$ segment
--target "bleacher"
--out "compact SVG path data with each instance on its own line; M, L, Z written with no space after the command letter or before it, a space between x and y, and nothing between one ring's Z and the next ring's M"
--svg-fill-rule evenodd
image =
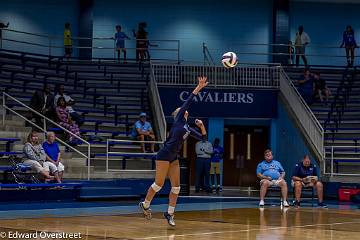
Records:
M312 68L311 71L320 72L322 78L325 79L328 87L332 93L328 102L321 103L320 100L316 100L310 107L324 129L325 160L329 167L332 156L334 160L334 173L353 173L355 168L360 170L360 149L359 145L360 141L360 77L357 73L357 69L335 68L327 68ZM292 80L295 81L301 77L303 73L303 69L299 68L287 68L286 70ZM333 149L333 157L332 154L332 147Z
M0 49L0 75L1 83L0 90L9 94L29 106L31 97L35 90L41 90L44 83L49 84L53 91L57 85L64 84L66 93L72 96L76 103L74 109L85 117L85 122L81 129L82 137L91 143L91 169L95 178L108 178L119 177L119 173L105 173L106 143L106 138L123 139L129 139L129 133L140 112L144 111L150 114L149 120L152 121L148 97L149 65L144 63L140 64L131 61L126 64L119 64L112 61L99 59L91 61L82 61L74 59L66 62L62 58L50 57L45 55L31 54ZM17 155L21 153L23 143L31 128L25 126L25 121L15 116L7 116L6 124L0 128L1 137L0 142L0 156ZM118 152L126 152L139 153L135 156L109 155L109 164L114 169L123 169L124 163L123 158L127 158L126 169L152 170L153 166L152 160L141 154L139 145L129 144L117 144L111 147ZM67 168L64 177L74 179L83 178L86 173L86 160L77 153L67 151L62 147L63 157ZM18 112L24 115L27 111L15 101L7 100L7 105ZM86 146L80 145L75 147L82 152L87 152ZM56 131L61 137L61 130L50 126L48 130ZM0 160L0 165L4 166L6 163ZM152 171L148 173L152 177ZM121 176L130 176L125 174Z

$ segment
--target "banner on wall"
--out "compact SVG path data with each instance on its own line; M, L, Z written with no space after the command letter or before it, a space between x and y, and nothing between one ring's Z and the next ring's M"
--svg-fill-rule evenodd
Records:
M251 89L205 89L195 97L190 107L190 115L198 117L209 117L232 118L272 118L276 117L277 111L277 97L278 91L273 89L269 90ZM192 92L193 88L163 87L159 87L159 92L165 116L169 116L178 106L179 108Z

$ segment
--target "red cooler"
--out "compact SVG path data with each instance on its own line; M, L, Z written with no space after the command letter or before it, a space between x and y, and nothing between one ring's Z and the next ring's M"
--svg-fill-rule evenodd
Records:
M351 201L351 197L355 195L360 192L360 189L355 188L357 187L346 186L342 186L344 187L340 187L338 191L339 201Z

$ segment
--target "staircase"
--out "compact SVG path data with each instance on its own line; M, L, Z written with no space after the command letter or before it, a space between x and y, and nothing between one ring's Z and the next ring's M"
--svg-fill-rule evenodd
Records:
M359 146L360 136L360 77L354 70L350 69L347 71L344 69L311 69L320 73L321 77L326 80L327 86L331 89L332 94L328 102L322 103L318 100L310 106L315 115L324 128L324 141L325 153L326 173L329 173L329 181L353 182L360 180L360 144ZM303 73L303 69L289 68L286 71L292 80L299 79ZM358 174L359 176L350 176L347 174ZM336 173L331 176L331 172ZM333 160L333 166L331 163Z
M74 109L85 116L85 122L81 129L83 138L91 142L91 178L109 178L152 177L153 173L149 159L141 158L132 158L127 161L127 169L142 170L141 172L131 171L121 171L121 157L109 157L109 166L120 170L115 172L105 172L106 138L130 140L129 133L140 112L144 111L150 114L151 122L151 114L149 106L148 89L149 77L148 79L149 66L134 63L122 64L111 62L91 61L76 61L64 62L58 59L51 59L42 56L12 51L0 50L0 89L29 106L31 97L35 90L40 90L46 81L54 90L57 84L64 84L66 93L70 95L76 102ZM25 121L18 117L8 114L5 126L0 126L0 134L2 138L11 137L20 139L11 145L11 152L21 152L23 144L31 128L25 126ZM67 152L62 147L63 159L67 169L64 177L74 179L84 179L87 175L86 159L75 152ZM140 146L128 143L113 146L111 151L126 152L140 152ZM27 111L17 103L7 100L7 104L12 106L13 110L24 115ZM88 148L85 144L75 147L85 154ZM4 144L0 142L1 151L5 150ZM8 163L0 162L0 166Z

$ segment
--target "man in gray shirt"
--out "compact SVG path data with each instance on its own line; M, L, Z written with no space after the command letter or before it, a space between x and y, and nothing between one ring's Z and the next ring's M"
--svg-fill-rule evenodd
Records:
M209 184L210 166L210 161L213 151L213 147L211 143L205 139L204 140L197 142L195 147L196 149L197 158L196 163L196 175L195 192L199 192L200 191L200 187L203 186L203 190L204 190L209 193L211 193L211 189Z

